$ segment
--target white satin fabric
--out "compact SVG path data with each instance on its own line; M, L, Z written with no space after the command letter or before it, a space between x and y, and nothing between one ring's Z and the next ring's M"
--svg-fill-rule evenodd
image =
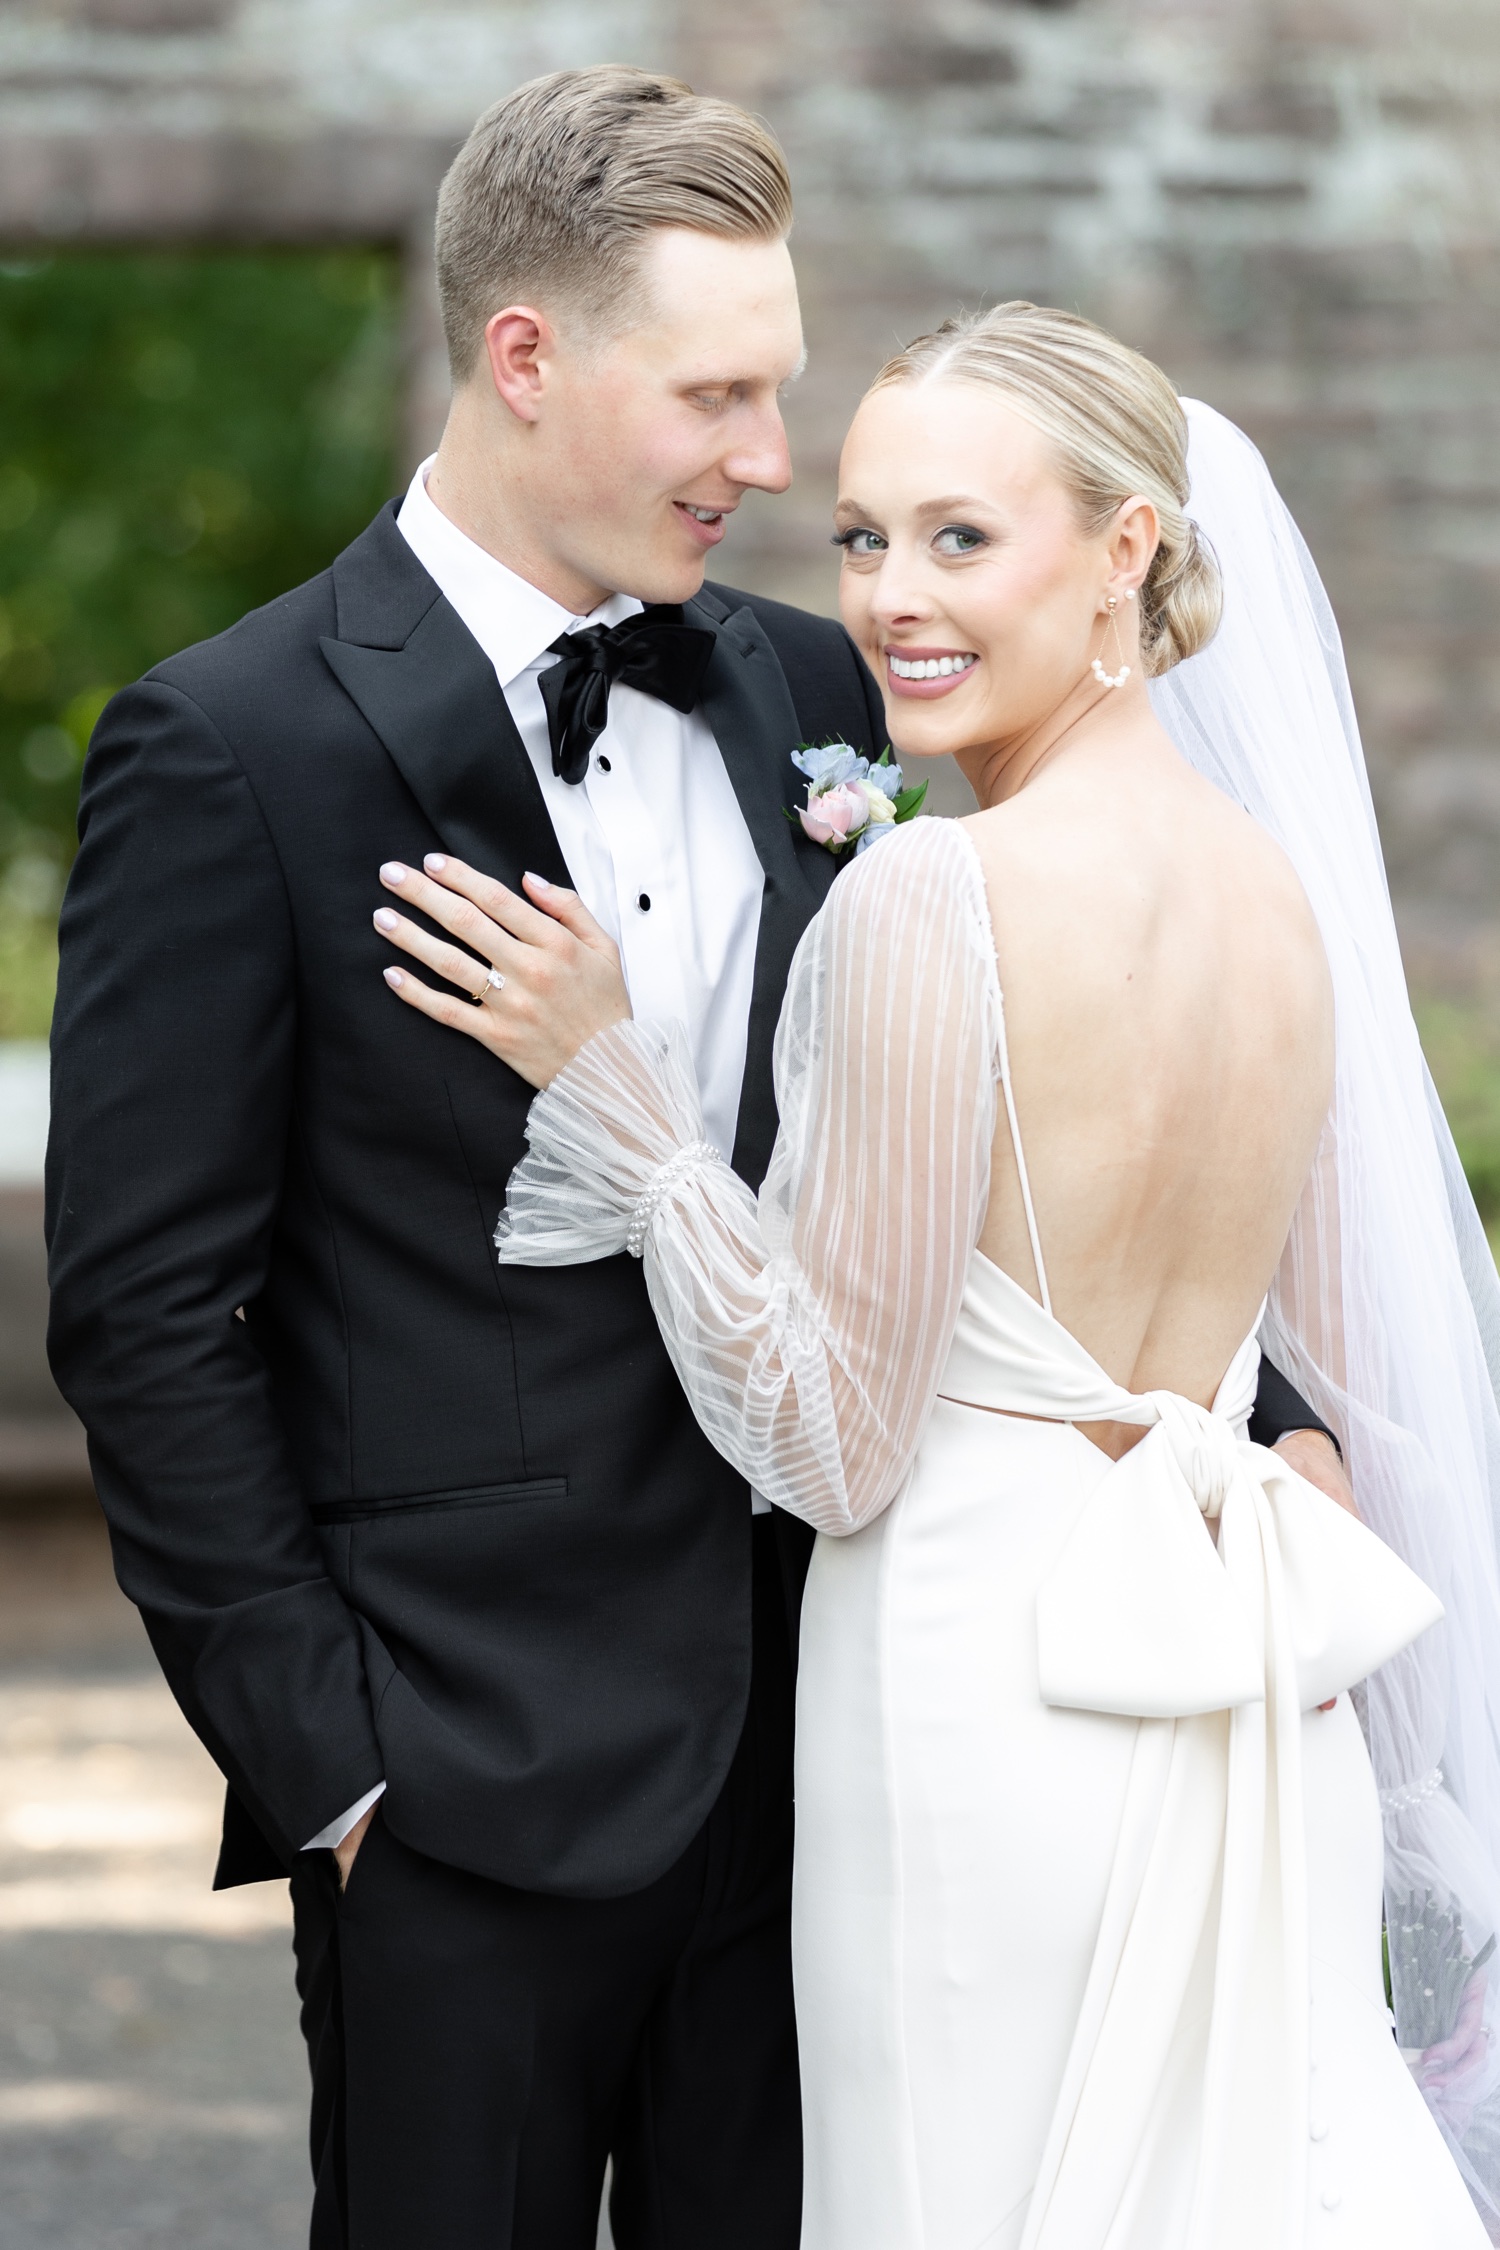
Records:
M1364 1745L1346 1695L1331 1714L1312 1710L1436 1620L1435 1599L1380 1542L1240 1433L1253 1401L1259 1351L1247 1340L1208 1411L1173 1393L1125 1393L1019 1284L974 1253L938 1401L908 1482L889 1510L851 1540L818 1543L804 1609L799 1705L795 1960L808 2125L805 2250L1283 2250L1481 2245L1484 2231L1391 2038L1380 1974L1381 1827ZM1116 1465L1066 1424L1074 1419L1143 1422L1149 1434Z
M1270 1452L1243 1437L1256 1397L1260 1352L1254 1333L1239 1347L1210 1410L1168 1390L1135 1395L1112 1381L1075 1338L1013 1279L975 1251L938 1393L995 1411L1069 1423L1111 1421L1147 1429L1098 1491L1038 1601L1039 1682L1048 1703L1146 1717L1175 1717L1240 1707L1264 1699L1269 1672L1285 1661L1290 1707L1306 1710L1366 1676L1442 1617L1441 1603L1390 1550ZM1218 1523L1217 1543L1203 1536L1204 1520Z
M1441 1606L1390 1550L1241 1433L1254 1395L1258 1347L1247 1339L1209 1410L1175 1394L1122 1391L1053 1317L1033 1218L1040 1303L975 1250L988 1196L992 1126L1003 1096L1029 1210L982 872L963 828L932 820L897 834L841 878L795 959L776 1055L782 1131L760 1201L712 1156L681 1038L629 1023L596 1039L536 1102L497 1240L504 1262L555 1263L637 1249L672 1359L706 1431L757 1487L822 1528L802 1610L794 1938L807 2157L804 2250L1375 2250L1480 2250L1485 2232L1392 2040L1380 1976L1381 1833L1368 1756L1344 1690L1433 1624ZM1069 1425L1082 1419L1143 1423L1148 1434L1117 1464Z

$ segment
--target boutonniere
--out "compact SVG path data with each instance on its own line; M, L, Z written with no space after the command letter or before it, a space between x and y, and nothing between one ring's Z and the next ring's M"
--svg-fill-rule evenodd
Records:
M845 743L834 741L816 747L804 745L792 753L792 764L807 778L806 805L786 815L798 821L808 836L838 856L852 843L857 854L917 814L927 793L927 781L911 788L903 788L902 773L888 746L874 763Z

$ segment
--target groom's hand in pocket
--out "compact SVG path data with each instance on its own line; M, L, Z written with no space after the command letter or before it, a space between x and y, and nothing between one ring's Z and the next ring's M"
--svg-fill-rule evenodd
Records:
M333 1847L334 1856L338 1866L341 1892L347 1886L357 1853L378 1808L372 1805L365 1811L339 1844Z

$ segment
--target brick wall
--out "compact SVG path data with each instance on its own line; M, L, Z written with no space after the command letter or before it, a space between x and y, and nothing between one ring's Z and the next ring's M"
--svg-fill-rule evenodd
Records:
M797 239L813 360L790 408L800 481L785 501L747 508L725 559L726 575L824 607L833 601L826 514L840 432L865 379L895 343L957 305L1017 294L1079 306L1161 359L1178 381L1240 419L1266 451L1323 567L1346 634L1408 953L1423 982L1500 984L1500 150L1500 9L1483 0L929 0L549 0L243 0L0 0L0 236L372 234L412 245L412 446L442 411L423 247L433 184L446 154L481 104L534 70L612 56L670 68L765 111L786 140L799 188Z
M814 358L792 410L802 475L794 500L754 512L752 577L826 600L831 578L821 532L838 430L861 381L891 345L953 306L1017 294L1079 307L1162 360L1179 384L1240 420L1263 448L1320 561L1344 629L1408 954L1424 983L1493 979L1500 970L1500 159L1493 135L1500 84L1500 13L1492 5L1280 4L1270 0L1033 7L975 4L912 9L887 0L858 14L842 7L786 9L779 42L699 37L702 75L735 80L779 125L801 187L799 240Z

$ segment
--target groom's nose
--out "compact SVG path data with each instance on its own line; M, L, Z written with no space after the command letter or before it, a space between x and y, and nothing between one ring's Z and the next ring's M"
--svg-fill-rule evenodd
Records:
M748 427L742 427L736 434L736 443L721 463L722 472L739 487L781 493L791 485L793 474L787 437L779 405L773 401L755 410Z

